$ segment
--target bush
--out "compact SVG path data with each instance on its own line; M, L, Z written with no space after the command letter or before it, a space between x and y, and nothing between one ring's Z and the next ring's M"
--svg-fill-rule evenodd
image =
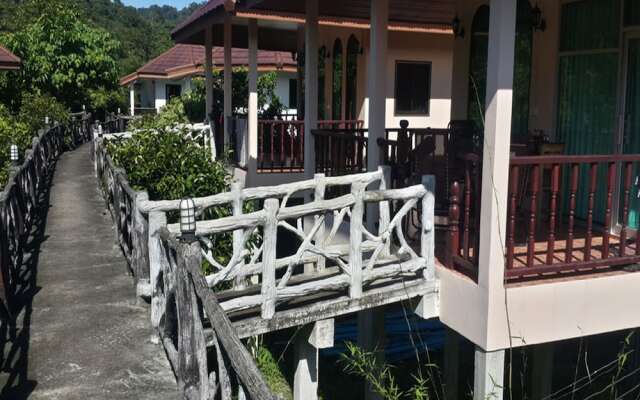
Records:
M26 124L33 133L34 136L38 130L44 127L45 117L49 117L50 123L58 122L63 123L69 119L69 113L65 106L49 95L40 95L26 94L23 98L23 102L18 115L18 119Z
M20 156L23 157L26 150L32 146L32 139L36 131L30 129L29 124L21 121L11 115L5 107L0 104L0 192L7 181L10 164L9 154L11 145L15 144L18 146Z

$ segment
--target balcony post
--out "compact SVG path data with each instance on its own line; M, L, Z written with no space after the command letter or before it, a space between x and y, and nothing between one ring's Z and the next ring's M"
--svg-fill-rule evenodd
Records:
M258 39L258 28L256 19L249 19L248 24L248 56L249 60L248 83L249 96L248 99L248 105L247 126L249 149L249 170L250 184L254 184L250 176L255 175L257 169L258 149L258 101L257 82L258 78L257 65Z
M129 87L130 101L130 116L134 116L135 114L135 84L133 83L131 83Z
M205 69L206 103L206 112L205 119L208 120L212 111L213 107L213 61L212 57L213 39L212 27L208 26L205 30Z
M313 136L310 131L317 128L318 102L318 21L319 7L318 0L306 0L305 49L305 66L304 71L305 87L304 94L305 98L304 109L304 166L305 174L309 179L313 178L315 171L315 145Z
M476 346L474 366L475 370L474 377L474 400L487 400L485 399L499 400L503 400L503 391L505 350L493 351L486 351Z
M224 21L224 84L223 88L224 94L224 110L223 114L224 138L224 147L230 147L231 141L230 142L232 127L231 120L233 111L232 108L232 51L232 29L231 16L227 14Z

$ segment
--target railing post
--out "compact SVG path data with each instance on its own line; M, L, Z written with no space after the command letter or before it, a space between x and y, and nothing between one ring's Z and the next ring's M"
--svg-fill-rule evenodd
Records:
M162 264L165 258L163 253L163 249L159 233L160 229L167 225L166 214L162 212L151 212L149 215L148 242L151 292L151 325L157 335L163 311L162 309L164 302L164 298L161 290L163 283L161 279Z
M314 201L320 201L324 200L326 187L325 182L325 175L321 173L314 175L314 179L316 183L315 188L314 197ZM324 216L325 220L324 223L320 226L316 234L316 245L319 249L323 249L325 245L326 235L325 228L327 225L327 221L326 219L329 213L325 211ZM317 259L316 267L317 271L324 271L326 264L325 256L319 255ZM314 216L315 220L321 218L321 216Z
M451 187L449 213L449 230L447 238L447 252L446 263L448 268L453 269L454 267L454 257L459 255L459 218L460 214L459 205L459 200L460 188L458 182L454 182ZM478 251L477 247L474 251L474 255Z
M350 229L350 240L349 255L351 275L350 288L349 294L351 298L358 298L362 296L363 271L362 248L361 250L364 209L364 198L365 184L359 182L352 184L351 193L354 198L354 205L351 212Z
M243 214L243 193L242 195L243 184L239 182L233 182L231 185L231 190L233 194L232 211L234 216L239 216ZM243 229L233 230L233 254L238 254L242 252L243 240ZM235 289L243 289L246 285L246 277L240 275L235 282ZM244 264L241 260L237 268L242 269Z
M209 399L209 385L207 355L206 345L202 323L199 311L200 307L194 289L191 276L189 271L201 267L201 251L199 242L195 241L191 243L181 243L177 250L176 302L178 321L178 364L177 373L178 387L185 399Z
M390 223L391 205L389 201L383 201L379 203L379 221L378 234L381 236L387 231ZM386 190L391 189L391 166L382 166L378 168L382 175L382 178L380 182L379 190ZM385 256L389 256L391 240L388 240L385 245L382 255Z
M137 293L138 297L150 297L151 293L150 284L149 280L150 276L148 240L149 224L145 216L140 210L140 203L150 200L147 191L137 193L133 201L134 213L134 227L132 244L134 247L135 265L135 269L137 284Z
M263 264L261 292L263 300L262 311L262 318L266 319L270 319L274 316L275 312L277 292L276 283L276 255L277 235L278 219L277 215L279 208L279 203L278 199L266 199L264 205L264 210L266 213L266 218L264 227L263 252Z
M434 221L435 215L435 175L426 175L422 177L422 184L426 190L426 193L422 199L421 238L421 257L425 258L426 268L423 275L426 280L435 280L435 225Z

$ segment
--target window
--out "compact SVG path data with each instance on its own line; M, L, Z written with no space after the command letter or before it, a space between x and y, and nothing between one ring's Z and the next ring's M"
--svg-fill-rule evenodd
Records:
M348 41L347 48L346 73L346 112L347 114L346 119L351 120L355 120L357 116L356 112L357 90L357 71L358 57L360 50L360 44L355 36L351 35Z
M181 85L171 84L167 84L166 87L166 98L167 104L172 98L176 97L180 97L181 95Z
M297 108L298 98L298 93L297 86L298 82L297 79L289 79L289 108L291 109L295 109Z
M395 94L395 111L396 115L429 115L429 108L431 76L431 64L426 62L410 62L398 61L396 65Z
M336 39L333 48L333 73L332 96L332 120L342 120L342 95L343 73L343 47L340 39Z
M319 49L318 68L318 119L322 120L326 119L325 108L325 68L326 70L325 61L327 57L327 50L325 46L323 46Z

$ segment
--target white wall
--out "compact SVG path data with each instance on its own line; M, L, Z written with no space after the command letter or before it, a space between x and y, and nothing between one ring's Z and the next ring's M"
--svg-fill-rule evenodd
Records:
M285 110L289 113L296 113L296 107L289 108L289 83L290 79L297 79L297 74L294 72L289 72L279 71L277 73L277 77L275 93L278 97L283 105Z

